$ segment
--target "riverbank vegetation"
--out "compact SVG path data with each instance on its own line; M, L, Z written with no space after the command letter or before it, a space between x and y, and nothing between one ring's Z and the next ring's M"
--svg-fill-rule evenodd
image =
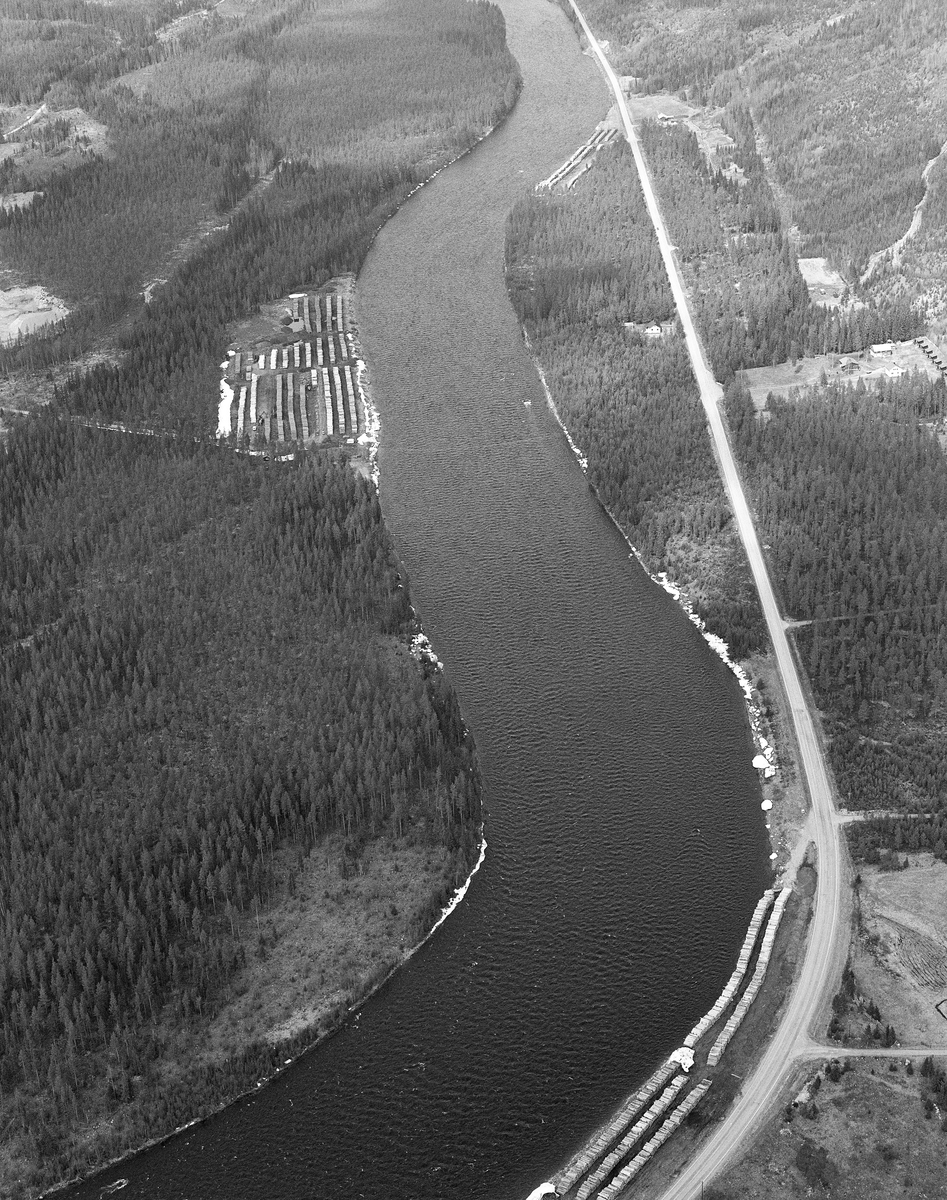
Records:
M761 616L714 459L683 339L676 334L672 297L630 153L623 141L601 149L595 165L569 192L529 194L515 207L508 224L506 253L509 291L564 423L588 461L588 478L654 572L666 570L686 589L699 612L741 657L760 644L764 636Z
M76 299L79 312L51 333L0 350L0 368L21 375L70 360L120 317L111 360L69 376L48 413L15 425L0 450L0 718L5 735L0 757L0 1192L27 1195L218 1107L328 1030L414 946L477 858L480 790L473 749L442 671L409 649L418 630L374 491L343 462L300 451L285 463L241 455L212 443L229 323L269 299L359 268L377 227L432 170L479 138L514 102L518 80L498 10L484 3L388 0L337 14L306 0L257 6L246 19L202 19L171 45L149 24L148 60L117 81L114 63L86 79L63 58L55 82L109 126L109 151L44 183L45 196L0 229L0 257ZM293 913L324 931L317 949L292 940ZM272 996L255 967L279 961L288 989ZM147 306L134 298L151 271L168 268ZM214 234L188 241L204 218L225 222ZM50 21L80 20L67 3Z
M920 195L903 174L939 152L947 100L935 80L906 131L908 106L895 118L896 98L927 79L923 50L943 42L933 5L920 0L908 20L868 0L837 21L808 0L762 11L753 22L733 3L693 12L655 0L630 17L605 2L590 6L605 32L619 37L612 56L645 87L676 87L695 99L718 104L722 134L711 152L685 120L673 115L641 125L642 141L716 374L728 384L727 412L786 612L805 624L794 633L828 726L830 753L841 793L851 807L907 813L853 826L851 837L857 856L929 849L941 857L947 844L947 815L941 812L947 757L940 751L945 666L939 636L946 600L942 500L947 482L943 446L944 380L896 372L876 386L825 380L809 391L770 401L759 417L738 377L743 368L906 338L922 329L922 315L909 289L877 289L862 301L831 307L813 303L796 266L796 247L827 256L856 281L879 230L888 241L898 221L904 233ZM850 103L836 104L840 64L852 58L866 85ZM898 61L911 67L892 90L881 87L882 65ZM679 50L699 38L707 54L692 59ZM817 126L805 118L814 96L824 108ZM846 211L834 182L846 170ZM661 13L671 20L664 34L655 31Z

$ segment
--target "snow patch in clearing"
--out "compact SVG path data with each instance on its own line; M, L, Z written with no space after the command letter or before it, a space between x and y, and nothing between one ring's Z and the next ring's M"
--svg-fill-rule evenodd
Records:
M221 380L220 387L221 398L218 410L218 424L216 437L225 438L231 436L231 409L234 396L234 390L225 380ZM227 367L226 362L221 367Z

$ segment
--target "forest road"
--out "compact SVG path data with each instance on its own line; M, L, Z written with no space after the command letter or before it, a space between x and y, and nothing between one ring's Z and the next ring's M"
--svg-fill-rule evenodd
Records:
M833 817L834 807L832 791L816 728L787 636L720 411L723 392L709 366L696 331L681 276L631 117L619 81L575 1L569 0L575 15L614 93L664 261L710 429L720 469L759 594L793 724L802 768L811 800L810 826L818 860L818 880L808 942L795 984L763 1056L743 1087L727 1116L666 1189L662 1200L696 1200L703 1184L716 1175L741 1148L779 1098L798 1051L809 1045L810 1026L840 974L849 932L843 889L845 878L840 831Z

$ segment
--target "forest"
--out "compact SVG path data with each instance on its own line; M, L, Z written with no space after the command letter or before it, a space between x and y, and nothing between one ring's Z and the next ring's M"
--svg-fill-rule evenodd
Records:
M947 697L947 647L943 634L947 611L947 460L937 436L947 414L947 386L920 373L873 386L829 384L786 400L770 399L763 421L757 418L746 390L736 381L727 389L727 415L787 614L806 624L795 632L801 658L828 723L830 758L843 801L850 808L906 813L853 825L850 835L856 856L877 862L879 847L902 851L930 850L947 858L947 752L941 731Z
M547 379L558 412L588 461L588 479L654 571L667 570L688 592L700 614L741 658L765 638L761 614L713 455L686 348L675 329L673 301L630 151L624 141L609 145L571 191L527 195L516 205L507 226L507 281L512 301ZM643 329L654 322L666 326L663 338L649 339Z
M0 213L0 258L9 267L40 282L77 309L57 331L0 353L0 368L43 367L75 357L94 344L118 313L126 312L154 332L140 294L146 283L164 276L182 252L199 244L207 273L217 272L193 305L230 303L225 321L243 306L280 292L273 275L294 281L356 266L376 228L413 187L446 159L467 148L506 113L516 97L519 75L506 47L502 14L488 3L438 5L432 0L387 0L364 18L365 4L355 5L345 20L326 20L320 0L269 1L241 23L221 19L165 54L153 43L148 53L161 59L129 73L79 84L67 74L58 86L108 129L108 151L42 181L43 195L27 208ZM0 187L29 191L35 180L18 173L16 156L4 163ZM261 244L261 228L280 228L280 252ZM270 258L259 286L250 284L263 253Z
M250 947L234 936L234 917L269 900L274 851L290 845L302 858L328 830L339 830L353 845L381 835L446 843L461 874L475 853L478 795L472 753L452 694L441 673L390 652L389 643L410 638L414 619L373 488L344 464L300 453L291 465L246 460L222 449L160 438L118 436L44 414L13 431L0 461L4 577L0 586L0 715L5 733L0 756L0 879L4 933L0 972L0 1060L5 1122L48 1178L75 1168L62 1127L103 1101L129 1099L132 1076L145 1076L157 1096L158 1016L182 1022L207 1010Z
M947 856L947 757L942 744L947 662L942 631L947 617L947 465L938 435L947 417L947 385L922 373L889 379L875 386L831 384L769 403L760 417L738 375L741 366L767 360L781 338L825 336L837 318L810 305L787 243L773 228L775 212L765 187L744 197L707 170L689 132L649 126L642 133L678 252L693 271L703 336L725 378L727 415L787 615L803 623L794 634L828 726L830 759L845 803L852 808L906 813L851 826L855 855L877 862L881 851L929 850ZM529 195L515 208L507 231L509 290L564 421L587 459L589 480L653 569L667 569L692 597L699 612L740 657L764 644L765 634L715 466L688 361L627 147L609 146L571 191ZM731 313L730 358L721 355L723 322L711 323L713 289L721 276L702 267L719 242L727 212L758 240L760 299L766 319L744 322ZM909 308L886 304L859 312L862 336L885 320L914 318ZM646 322L662 323L661 338L646 337ZM752 174L751 146L743 160Z
M698 5L687 0L651 0L633 7L615 0L590 0L583 8L594 29L609 41L612 62L618 72L636 77L642 91L679 91L695 103L724 107L734 102L748 107L771 162L786 228L797 226L802 257L825 256L849 281L858 281L871 254L895 242L909 228L914 208L923 195L922 171L944 142L947 86L936 62L944 41L943 8L938 0L909 0L895 6L883 0L858 0L844 10L827 0L790 0L749 5L740 0ZM879 287L881 295L911 293L910 279L906 288Z
M734 103L723 114L723 126L736 143L732 151L718 155L720 162L711 167L691 131L683 126L643 122L640 137L693 299L695 314L717 378L728 381L741 369L778 363L809 355L853 352L873 343L911 338L923 330L921 315L906 296L872 300L857 307L824 308L810 302L808 290L798 268L795 251L783 224L757 147L754 121L747 107Z
M45 182L42 200L2 220L0 258L78 303L62 327L0 349L0 370L25 377L106 344L111 352L97 367L74 366L49 410L15 424L0 448L0 890L0 1192L22 1196L91 1167L250 1088L326 1028L305 1030L291 1045L230 1045L228 1058L183 1066L168 1059L173 1030L198 1027L226 1002L228 982L262 948L250 931L329 834L342 843L339 871L355 870L366 843L440 848L446 865L428 900L433 914L468 871L478 843L480 787L474 750L443 672L407 653L418 626L374 490L341 459L301 451L283 463L214 445L219 366L229 340L228 323L285 292L358 269L377 229L420 181L498 122L516 98L518 78L498 9L479 1L390 0L332 15L316 0L266 1L244 19L209 19L174 43L156 37L161 10L130 2L105 8L68 1L45 9L52 93L80 103L109 129L108 151ZM104 56L90 75L78 65L101 22L142 52L135 61ZM3 19L41 24L32 0L4 0ZM143 304L139 289L159 269L166 279ZM90 427L89 417L118 421L126 432ZM353 984L352 1001L374 980Z

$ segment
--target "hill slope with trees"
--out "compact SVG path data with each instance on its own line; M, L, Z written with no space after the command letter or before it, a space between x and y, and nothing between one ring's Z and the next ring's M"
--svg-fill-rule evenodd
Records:
M792 0L745 5L741 0L725 0L711 5L652 0L630 7L612 0L590 0L582 9L596 31L608 40L613 64L622 73L636 77L645 91L683 91L696 102L724 106L736 101L750 111L782 195L787 224L797 226L802 256L825 256L853 282L859 277L872 253L894 243L907 229L923 192L922 171L947 137L944 120L947 98L940 62L944 46L943 12L938 0L914 0L894 6L882 0L858 0L842 9L832 0Z
M498 10L486 3L386 0L335 15L315 0L258 4L244 23L209 18L171 45L132 2L109 11L143 53L82 77L77 56L47 54L55 82L109 123L110 152L47 183L43 202L3 220L0 255L78 299L80 309L60 328L0 350L0 369L15 374L70 361L124 313L114 361L70 375L50 413L16 424L0 448L0 716L6 737L0 755L0 1192L26 1195L217 1107L326 1031L419 936L477 856L481 796L473 749L444 673L409 652L418 628L374 491L342 461L302 453L283 463L239 455L212 442L227 324L264 301L359 268L376 229L426 175L485 133L513 104L519 82ZM388 849L394 863L419 863L412 910L378 916L383 954L342 970L342 997L320 1023L278 1047L230 1033L212 1060L191 1053L252 960L271 952L267 915L293 892L316 851L343 882ZM142 305L129 296L200 214L219 208L227 217ZM93 20L98 7L66 4L51 13L53 48L72 44L64 22ZM140 427L142 435L85 427L76 416ZM5 2L8 19L38 21L29 0ZM108 201L112 237L86 218ZM254 181L279 159L272 181Z

